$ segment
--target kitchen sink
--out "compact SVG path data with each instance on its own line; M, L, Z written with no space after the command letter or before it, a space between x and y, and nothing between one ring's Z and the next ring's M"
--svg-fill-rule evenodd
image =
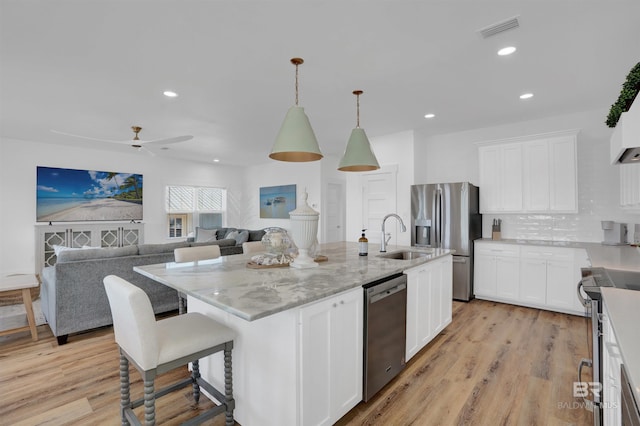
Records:
M435 251L432 249L425 249L420 251L415 251L403 250L379 255L379 257L388 259L409 260L415 259L431 255Z

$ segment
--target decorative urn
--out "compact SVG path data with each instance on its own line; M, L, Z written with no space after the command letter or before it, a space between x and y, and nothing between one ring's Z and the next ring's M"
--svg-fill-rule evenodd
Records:
M309 206L307 202L308 195L305 191L302 195L302 201L299 207L289 213L291 222L292 232L292 237L294 242L298 248L298 255L289 266L302 269L317 267L318 265L309 254L309 250L316 241L317 236L319 213Z

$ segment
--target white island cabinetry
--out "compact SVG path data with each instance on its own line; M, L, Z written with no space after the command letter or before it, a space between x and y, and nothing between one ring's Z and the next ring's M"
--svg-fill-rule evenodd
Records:
M334 423L361 401L363 385L363 289L357 288L335 297L300 308L300 385L301 425L330 425Z
M447 256L405 271L407 278L407 312L406 335L406 352L405 356L406 362L425 346L452 321L452 256Z
M293 309L281 312L256 321L247 321L192 297L188 297L189 310L204 313L224 323L238 332L233 351L233 375L234 393L238 406L254 408L250 410L236 409L235 418L240 424L253 425L280 424L303 425L331 425L362 400L363 317L363 288L357 287L334 296ZM220 353L201 361L203 376L211 378L214 386L223 386L223 360Z

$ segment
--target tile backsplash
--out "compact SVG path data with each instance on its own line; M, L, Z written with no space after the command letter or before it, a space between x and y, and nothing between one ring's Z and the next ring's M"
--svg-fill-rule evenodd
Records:
M603 238L603 232L601 226L601 220L607 219L589 215L574 214L558 215L526 214L514 214L492 215L484 214L483 219L483 238L491 238L491 225L494 219L502 219L502 238L509 239L543 240L558 241L602 242ZM629 215L628 221L616 220L616 222L628 223L628 235L627 239L630 243L633 239L634 223L640 223L640 215Z

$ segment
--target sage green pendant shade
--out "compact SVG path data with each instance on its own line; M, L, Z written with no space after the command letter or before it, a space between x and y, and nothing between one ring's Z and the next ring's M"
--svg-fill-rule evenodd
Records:
M363 128L354 128L349 139L343 156L339 164L338 170L343 171L351 171L355 172L376 170L380 168L379 164L372 150L368 139Z
M269 157L275 160L294 162L306 162L319 160L323 157L313 130L303 107L296 106L292 106L288 111L283 122Z

